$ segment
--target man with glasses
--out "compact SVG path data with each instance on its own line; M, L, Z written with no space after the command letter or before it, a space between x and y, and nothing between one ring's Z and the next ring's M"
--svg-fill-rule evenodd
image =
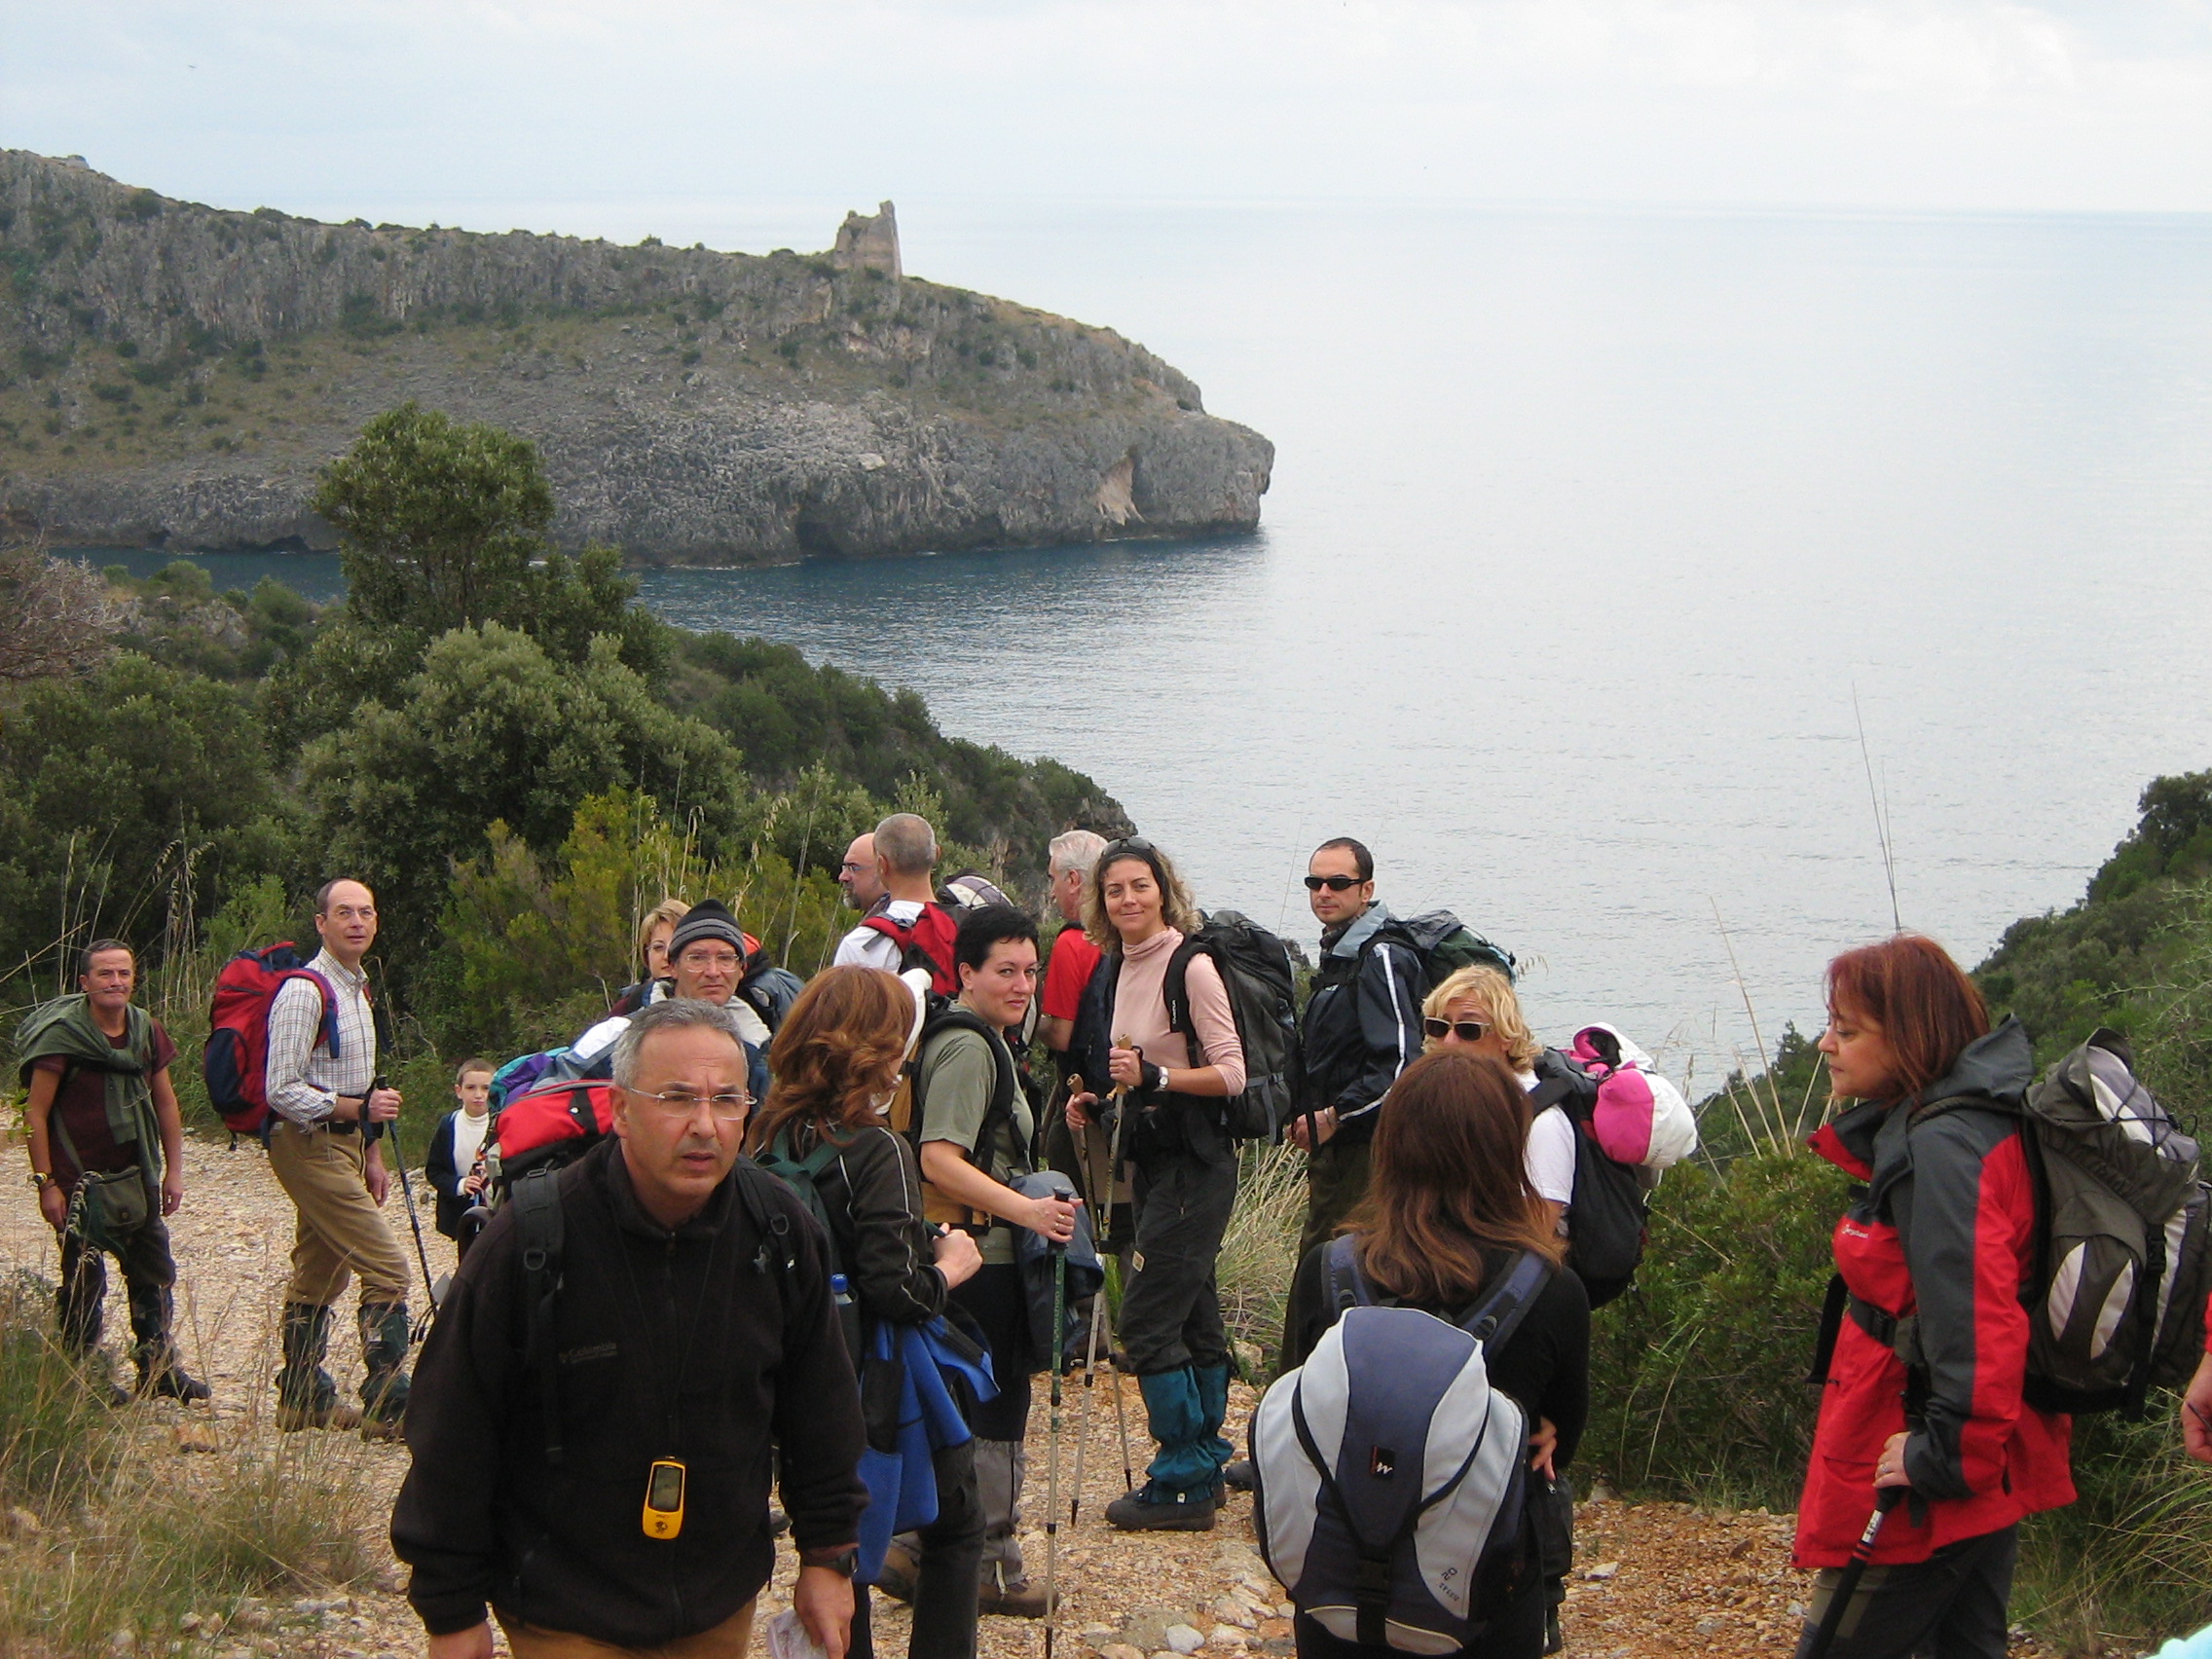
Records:
M871 831L856 837L850 844L839 866L837 880L849 905L864 916L875 913L888 901L888 891L877 869L875 852L875 837Z
M1321 959L1302 1022L1306 1091L1287 1133L1309 1152L1309 1206L1298 1256L1331 1237L1367 1187L1370 1147L1377 1112L1399 1072L1421 1053L1420 1001L1426 989L1425 968L1409 940L1390 924L1390 910L1375 899L1373 855L1358 840L1338 836L1313 852L1305 880L1312 912L1321 925Z
M764 1055L771 1035L756 1011L736 994L745 973L745 941L736 918L720 901L709 899L690 908L680 920L667 944L668 964L674 982L672 997L702 1001L729 1011L747 1053L749 1087L756 1095L764 1095L769 1082ZM612 1051L634 1015L614 1015L595 1025L572 1044L567 1076L606 1076Z
M551 1368L519 1350L526 1279L514 1205L501 1209L463 1262L422 1354L406 1436L414 1458L390 1524L394 1551L414 1568L408 1596L428 1631L430 1659L491 1659L490 1604L517 1659L568 1659L646 1651L708 1659L742 1659L775 1557L768 1512L773 1447L780 1445L780 1489L801 1563L792 1602L808 1634L834 1659L847 1648L863 1489L856 1469L865 1443L857 1389L832 1301L826 1242L793 1193L738 1159L751 1099L744 1046L728 1009L679 996L637 1014L614 1045L612 1134L557 1177L562 1239Z
M293 1270L282 1311L277 1423L282 1431L353 1428L372 1439L397 1439L409 1393L406 1364L410 1348L409 1261L383 1211L390 1181L378 1136L400 1113L400 1092L378 1086L378 1041L363 960L377 934L378 918L372 890L356 880L336 879L319 889L313 921L323 947L306 966L310 975L281 984L269 1006L265 1085L271 1116L267 1142L272 1171L296 1207ZM362 1413L344 1405L324 1365L332 1309L356 1273L361 1283L358 1321L365 1371Z

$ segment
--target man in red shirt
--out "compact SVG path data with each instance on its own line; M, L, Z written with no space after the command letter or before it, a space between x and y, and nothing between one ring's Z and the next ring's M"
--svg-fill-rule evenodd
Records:
M168 1072L176 1048L161 1024L131 1003L136 970L131 947L118 940L98 940L80 952L80 993L47 1002L25 1018L17 1035L32 1172L42 1214L60 1235L59 1324L64 1343L73 1352L90 1353L101 1340L106 1283L105 1253L116 1254L125 1276L140 1395L204 1401L209 1388L181 1369L171 1337L174 1268L165 1217L175 1212L183 1198L181 1119ZM124 1180L86 1186L87 1175Z
M1106 840L1092 831L1077 830L1060 834L1049 844L1049 866L1051 893L1064 924L1052 946L1041 999L1041 1035L1054 1054L1067 1054L1084 992L1103 954L1083 933L1082 898Z

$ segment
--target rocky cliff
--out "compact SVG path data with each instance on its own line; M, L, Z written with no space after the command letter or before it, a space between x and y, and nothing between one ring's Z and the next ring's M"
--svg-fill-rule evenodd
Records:
M1256 432L1206 414L1196 384L1116 333L903 275L892 208L849 217L832 253L746 255L543 236L313 222L276 212L216 210L126 186L71 161L3 151L0 163L0 514L61 544L162 545L182 549L332 545L334 537L305 507L316 470L373 415L407 399L526 435L540 446L556 490L563 541L610 540L642 562L725 564L1250 531L1269 482L1273 447Z

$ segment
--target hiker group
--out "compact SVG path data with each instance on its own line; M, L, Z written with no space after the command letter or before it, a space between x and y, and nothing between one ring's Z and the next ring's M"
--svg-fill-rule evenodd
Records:
M1622 1031L1594 1022L1546 1047L1521 1011L1513 956L1443 912L1392 914L1365 845L1339 837L1313 851L1304 877L1321 946L1304 998L1295 952L1235 911L1201 912L1162 848L1071 830L1048 849L1056 938L981 875L940 881L933 827L898 813L848 848L838 878L860 918L827 969L802 983L719 902L659 903L639 927L640 976L573 1044L501 1062L465 1060L423 1165L460 1271L436 1282L416 1237L432 1318L418 1320L408 1255L386 1203L402 1101L380 1070L381 1010L362 967L378 931L374 893L347 878L317 892L313 956L281 945L240 954L219 981L203 1068L227 1124L259 1137L297 1214L274 1397L278 1427L404 1439L412 1456L391 1530L437 1659L492 1654L495 1616L516 1655L742 1654L785 1527L799 1559L792 1610L767 1622L777 1659L874 1652L869 1588L910 1604L913 1659L973 1659L982 1614L1057 1619L1061 1525L1081 1524L1088 1431L1063 1470L1064 1381L1080 1373L1085 1429L1105 1372L1124 1476L1102 1520L1124 1531L1210 1530L1239 1488L1308 1659L1556 1652L1574 1520L1567 1476L1590 1409L1590 1314L1634 1282L1651 1192L1698 1143L1687 1102ZM1799 1653L2002 1655L2018 1522L2070 1499L2069 1412L2140 1408L2153 1383L2184 1388L2188 1448L2212 1462L2212 1360L2202 1360L2212 1260L2195 1147L2135 1078L2124 1043L2103 1032L2038 1082L2017 1021L1995 1027L1972 982L1932 940L1904 935L1835 958L1822 1048L1842 1112L1814 1145L1855 1179L1818 1359L1824 1398L1798 1525L1797 1565L1820 1570ZM206 1399L174 1348L167 1216L183 1198L172 1042L134 1003L131 950L106 939L82 951L82 990L34 1012L18 1035L40 1208L61 1236L60 1330L72 1348L97 1350L108 1254L126 1276L140 1395ZM1249 1147L1277 1140L1303 1150L1308 1198L1274 1369L1239 1459L1225 1433L1237 1360L1216 1276ZM355 1277L363 1372L356 1408L327 1369L332 1312ZM1026 1559L1019 1532L1043 1451L1045 1561ZM1138 1471L1118 1374L1134 1376L1150 1456ZM1032 1446L1032 1379L1050 1376L1045 1448Z

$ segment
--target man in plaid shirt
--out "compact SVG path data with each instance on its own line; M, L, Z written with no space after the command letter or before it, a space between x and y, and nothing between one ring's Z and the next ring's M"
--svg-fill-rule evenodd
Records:
M382 1212L390 1182L377 1136L400 1112L399 1092L372 1087L377 1074L377 1040L361 963L378 931L373 894L362 882L341 879L326 883L317 896L314 923L323 947L307 966L331 987L336 1041L325 1042L323 995L312 981L294 979L279 987L269 1014L266 1086L273 1118L269 1145L273 1172L297 1208L295 1240L282 1322L282 1367L277 1378L279 1428L359 1428L367 1439L397 1439L408 1391L408 1266L400 1242ZM359 1328L366 1375L360 1389L365 1413L344 1405L323 1363L332 1308L356 1273L360 1278Z

